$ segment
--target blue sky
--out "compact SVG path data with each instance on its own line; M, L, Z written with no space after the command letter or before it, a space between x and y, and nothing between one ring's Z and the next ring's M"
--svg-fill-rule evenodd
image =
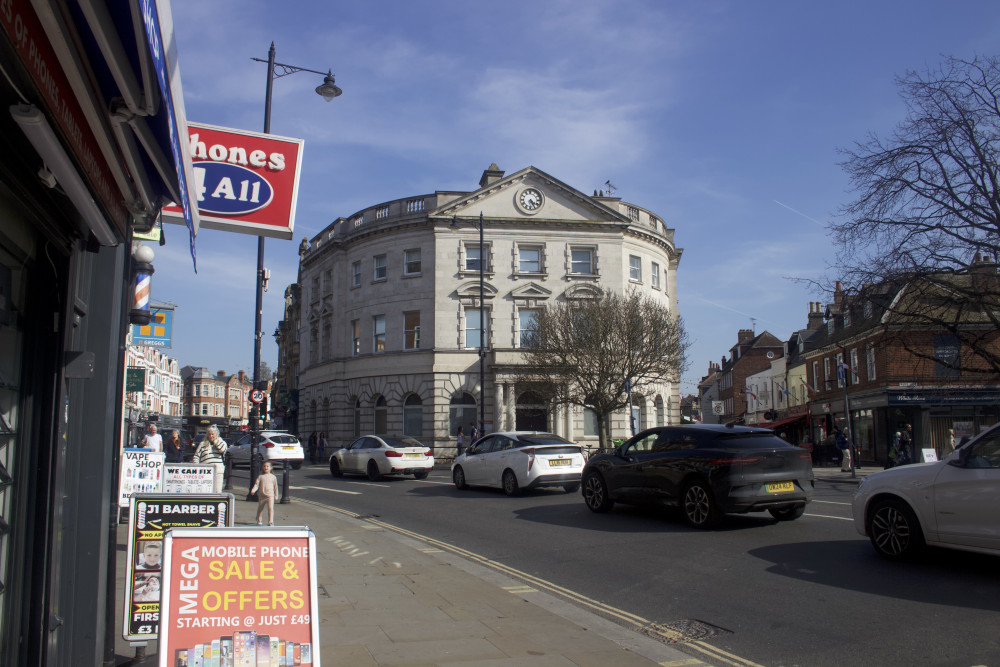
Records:
M510 173L531 164L587 194L611 180L619 196L666 219L683 254L678 273L678 306L693 342L681 392L691 394L710 363L727 354L741 328L769 331L783 340L806 323L809 302L828 300L797 280L836 275L826 227L851 196L837 150L872 132L887 134L906 112L892 80L907 70L935 67L943 55L995 54L1000 41L1000 3L974 0L881 2L563 0L495 3L369 0L365 2L231 0L175 1L172 8L188 120L260 132L263 128L266 65L260 63L273 40L279 62L322 71L332 69L344 95L327 104L312 91L323 78L302 72L274 81L271 132L305 140L294 241L266 240L265 262L272 280L264 301L262 359L274 368L278 352L272 334L282 313L284 287L296 279L298 243L335 219L383 201L441 190L473 190L491 161ZM252 367L257 237L203 230L197 240L199 273L194 274L183 227L167 226L165 247L157 247L151 299L176 304L172 351L182 364L232 372Z

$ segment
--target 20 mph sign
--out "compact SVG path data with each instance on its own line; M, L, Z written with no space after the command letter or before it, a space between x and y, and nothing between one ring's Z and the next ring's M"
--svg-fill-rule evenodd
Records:
M250 400L254 403L258 404L263 402L265 398L265 392L259 389L251 390L250 396Z

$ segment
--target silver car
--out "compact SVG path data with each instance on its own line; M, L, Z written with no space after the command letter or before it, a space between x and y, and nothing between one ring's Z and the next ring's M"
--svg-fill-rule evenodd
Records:
M570 493L578 490L586 458L582 446L552 433L540 432L512 431L492 433L480 438L452 463L452 473L454 484L459 490L471 486L485 486L502 488L506 495L513 496L526 489L559 486Z
M901 559L911 555L925 544L1000 556L1000 425L996 425L951 453L941 461L900 466L875 473L862 480L853 498L852 507L855 527L860 534L868 536L877 553L889 559Z

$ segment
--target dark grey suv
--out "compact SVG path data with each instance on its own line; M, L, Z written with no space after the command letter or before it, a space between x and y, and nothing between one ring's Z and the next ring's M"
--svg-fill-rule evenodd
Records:
M800 516L813 496L814 484L810 453L786 442L767 429L713 425L687 425L651 428L639 433L609 453L597 455L588 461L582 476L582 492L588 508L595 512L608 512L616 502L639 504L651 503L678 507L689 524L700 529L717 525L725 513L768 511L778 520L793 520Z

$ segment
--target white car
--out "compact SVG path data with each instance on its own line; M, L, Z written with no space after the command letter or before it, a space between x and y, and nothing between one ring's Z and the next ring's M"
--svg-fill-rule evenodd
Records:
M258 448L259 464L269 460L273 465L279 462L285 463L294 469L300 469L305 456L299 438L285 431L276 431L268 430L259 432ZM251 451L251 433L246 433L234 442L229 442L227 454L230 458L233 467L249 467Z
M340 449L332 454L329 461L331 474L335 477L340 477L346 474L362 474L375 481L389 475L412 474L417 479L425 479L434 467L434 459L432 450L410 436L385 436L367 435L359 438L346 448Z
M941 461L901 466L878 472L863 479L853 497L853 518L858 533L869 537L876 551L888 559L900 559L909 556L925 544L962 550L1000 555L1000 423L962 446Z
M470 486L486 486L502 488L507 496L517 495L521 490L543 487L562 486L567 493L573 493L579 489L582 474L586 459L582 446L552 433L513 431L492 433L480 438L452 463L452 475L455 486L460 490Z

